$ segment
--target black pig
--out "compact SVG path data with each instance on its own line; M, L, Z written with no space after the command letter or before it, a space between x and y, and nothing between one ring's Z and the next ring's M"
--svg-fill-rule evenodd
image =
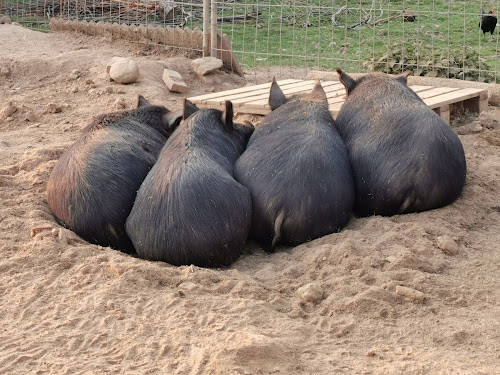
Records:
M356 81L337 68L340 79L347 91L347 98L340 111L336 120L339 131L347 146L355 180L356 196L354 211L358 216L381 215L387 216L428 210L449 204L459 197L465 182L466 172L466 161L462 145L455 132L409 88L406 82L409 71L394 77L380 73L369 74Z
M143 97L139 97L137 109L101 115L85 128L81 137L67 149L56 164L49 178L47 188L47 199L49 206L59 223L72 230L87 241L104 246L109 246L130 253L134 252L133 246L125 231L125 221L131 210L138 189L157 158L160 151L171 133L182 119L182 112L172 113L164 107L150 105Z
M252 199L253 211L251 237L257 240L265 250L271 250L279 243L294 245L338 231L349 221L354 198L353 180L347 150L335 127L333 119L328 109L327 97L320 83L316 83L310 94L287 101L274 78L270 92L269 103L272 109L278 108L264 118L251 137L246 150L238 160L235 166L235 178L250 190Z
M231 102L225 102L225 112L213 109L199 110L182 123L163 148L157 162L144 181L138 192L136 201L126 224L126 229L140 257L151 260L164 261L174 265L225 266L229 264L242 254L251 223L251 204L249 192L233 178L233 165L243 151L254 127L232 123L233 114ZM185 107L193 107L185 100Z

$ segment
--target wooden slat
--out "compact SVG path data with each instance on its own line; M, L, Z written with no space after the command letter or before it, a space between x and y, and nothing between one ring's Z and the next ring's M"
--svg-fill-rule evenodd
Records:
M467 88L465 89L460 89L451 93L429 98L422 100L431 108L441 107L440 106L454 103L475 97L479 96L484 89L477 89Z
M225 102L223 101L229 100L233 102L233 104L240 103L251 102L258 99L263 98L268 99L270 88L268 84L268 87L251 91L241 93L237 93L230 95L224 95L224 96L211 99L204 101L207 103L219 104ZM285 85L286 84L281 85L279 84L284 94L286 95L291 92L298 92L307 91L310 85L309 81L298 81L300 82L295 82Z
M416 85L412 86L409 86L413 91L417 93L420 92L434 88L434 86L423 86Z
M188 99L201 108L212 108L223 109L225 100L232 100L235 112L264 115L271 112L268 102L270 83L266 83L237 89L197 96ZM431 108L441 113L441 108L445 113L448 105L474 98L480 99L480 95L485 96L486 89L463 89L455 88L413 85L409 87ZM322 84L328 99L329 109L335 119L345 100L345 88L339 81L324 81ZM312 88L314 84L313 80L308 81L289 79L278 82L284 94L288 97L297 94L308 93Z
M269 93L268 91L251 97L246 97L234 100L232 104L237 104L246 103L252 108L261 107L267 104L269 97ZM314 81L303 81L302 85L293 86L291 85L282 87L280 85L282 91L286 96L290 96L294 94L298 94L302 92L306 92L311 90L314 85Z
M267 108L270 112L270 108L268 105L269 93L266 92L265 94L257 95L253 97L244 98L233 101L233 105L240 105L244 104L250 108L254 109L261 108ZM293 95L305 93L309 93L314 85L314 81L304 81L308 84L303 86L297 87L293 87L290 85L287 87L282 87L282 90L285 96L289 97ZM342 85L335 81L328 81L322 83L323 88L328 97L337 98L344 90Z
M437 87L430 90L425 90L427 91L417 93L417 94L422 100L441 95L446 94L452 93L454 91L460 90L459 88L443 87Z
M212 98L214 98L243 92L254 91L255 89L266 88L269 90L271 83L265 83L261 84L252 86L247 86L235 89L214 93L206 94L190 98L188 99L196 104L196 103L200 103ZM302 80L290 79L286 79L288 80L278 81L279 86L284 85L291 83L298 82L302 82Z

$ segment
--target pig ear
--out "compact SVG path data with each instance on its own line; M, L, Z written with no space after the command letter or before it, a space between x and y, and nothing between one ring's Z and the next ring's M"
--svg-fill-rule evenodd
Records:
M225 101L225 109L222 114L221 116L221 120L224 125L225 129L229 131L233 130L233 109L232 102L230 101Z
M180 109L174 112L170 112L164 115L163 114L162 121L163 119L163 124L173 131L180 123L183 118L183 113L184 113L183 109Z
M152 105L141 95L139 95L138 98L137 104L137 108L149 106Z
M408 70L400 74L395 76L394 78L398 81L405 85L407 85L407 77L412 74L412 72Z
M270 110L274 110L282 105L286 103L287 100L285 95L284 94L276 81L275 77L273 77L271 85L268 103L272 109Z
M336 70L339 76L340 81L344 86L346 90L347 96L350 94L356 85L356 81L354 79L337 67Z
M183 115L182 120L185 120L194 113L198 111L199 109L198 107L187 99L185 97L183 105Z
M319 80L317 78L314 86L310 94L310 96L311 98L323 101L327 101L327 97L325 92Z

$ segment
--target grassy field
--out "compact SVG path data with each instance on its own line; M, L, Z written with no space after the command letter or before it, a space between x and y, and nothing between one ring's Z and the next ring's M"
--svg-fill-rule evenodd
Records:
M334 69L337 65L352 73L375 70L395 73L410 69L417 75L437 76L489 82L500 82L499 65L500 54L499 35L500 27L496 29L491 42L488 34L485 38L478 26L481 8L500 10L500 0L479 1L425 0L408 1L372 0L343 1L327 0L223 0L218 4L219 16L235 16L256 12L258 17L244 21L225 22L218 25L232 40L233 49L242 65L249 68L268 65L291 66L306 66L314 68ZM188 18L186 26L201 28L201 7L191 8L184 1L184 9L198 17ZM336 17L337 25L332 24L332 15L344 6L348 6L349 12ZM402 9L416 15L414 22L403 22ZM30 27L43 27L43 19L23 23ZM373 17L367 25L352 29L369 14ZM30 0L4 0L4 4L26 3ZM154 18L149 21L157 23L162 20ZM22 15L12 20L23 21Z
M349 71L364 71L379 70L392 73L410 69L415 74L450 77L483 81L498 81L499 29L495 30L492 43L482 33L478 26L481 7L487 11L500 5L500 1L382 1L360 1L294 0L282 1L267 0L255 2L222 4L225 15L248 13L252 11L261 11L257 19L238 24L223 23L222 29L231 39L240 62L248 66L277 65L307 66L330 69L339 66ZM352 26L364 19L366 14L370 13L380 21L377 25L365 25L355 29L332 26L331 16L345 4L352 12L336 18L340 26ZM404 22L400 12L404 9L417 15L414 22ZM375 6L371 12L372 2Z

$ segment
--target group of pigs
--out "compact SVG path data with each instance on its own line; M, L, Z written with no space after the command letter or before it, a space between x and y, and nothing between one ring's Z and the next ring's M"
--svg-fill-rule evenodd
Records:
M247 237L255 240L268 252L278 244L295 245L338 231L348 223L352 212L359 216L400 214L427 210L447 205L459 197L465 183L466 163L462 144L450 127L425 104L407 85L407 73L394 77L375 72L356 80L337 69L348 96L335 121L330 114L326 94L318 80L309 95L287 99L276 82L272 82L269 99L272 110L255 130L251 124L234 124L232 102L226 101L224 110L200 109L185 99L183 110L171 112L164 107L151 105L140 96L138 109L98 116L84 131L83 135L63 154L53 169L47 185L47 198L50 208L59 222L88 241L138 255L142 258L163 261L176 265L227 266L243 253Z

